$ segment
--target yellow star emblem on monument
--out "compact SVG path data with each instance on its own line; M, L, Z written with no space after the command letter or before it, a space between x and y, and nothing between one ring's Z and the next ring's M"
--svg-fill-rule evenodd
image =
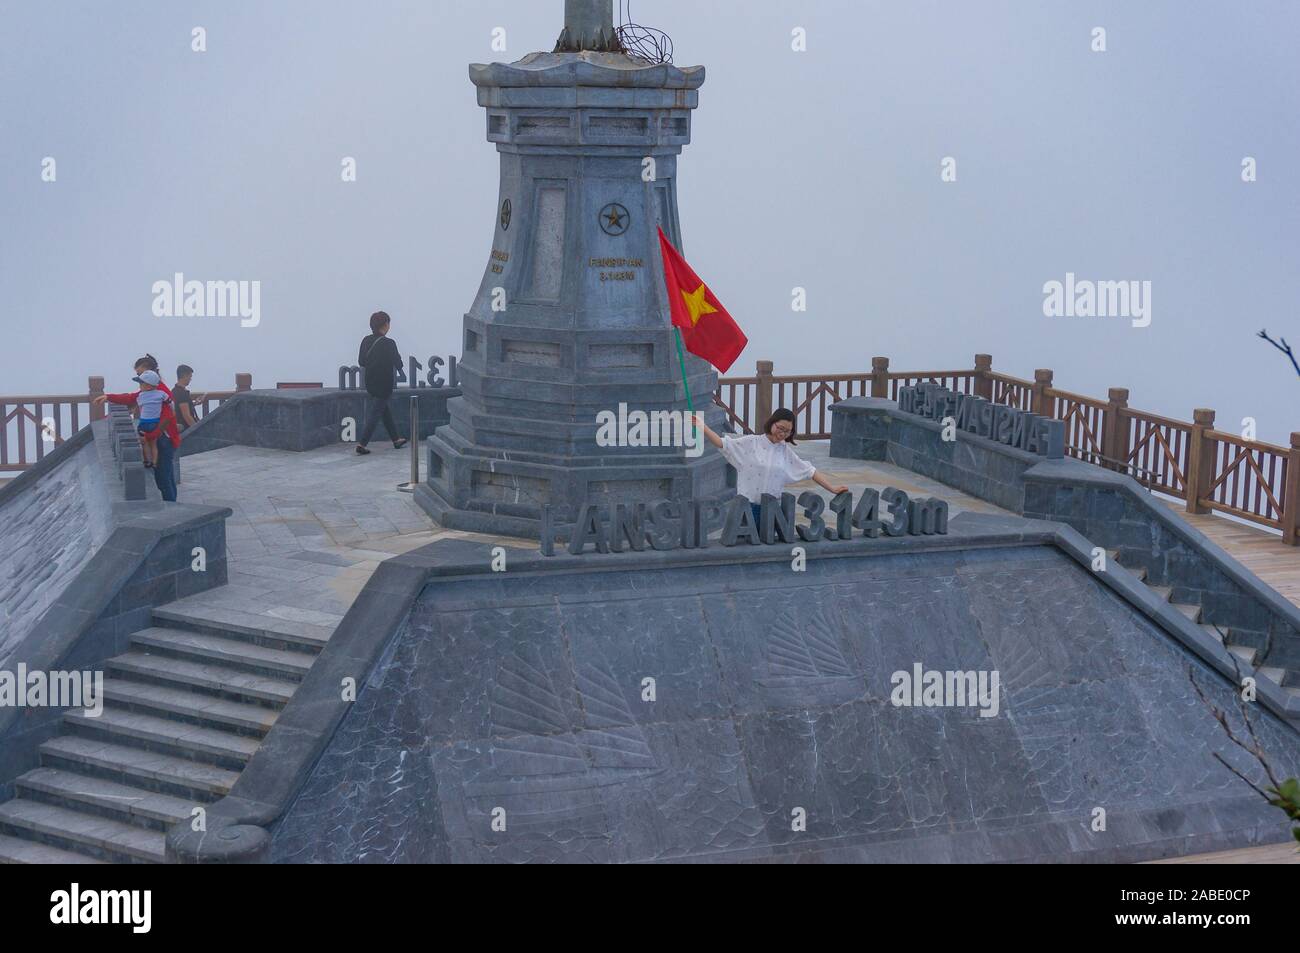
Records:
M706 288L703 283L693 292L680 291L687 306L692 325L696 325L703 314L716 313L717 309L705 300Z

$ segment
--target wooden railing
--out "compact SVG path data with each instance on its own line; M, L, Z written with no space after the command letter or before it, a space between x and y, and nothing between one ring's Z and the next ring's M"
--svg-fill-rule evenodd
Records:
M1300 432L1291 434L1288 448L1214 430L1214 410L1197 410L1191 423L1129 408L1127 388L1111 388L1106 401L1054 388L1052 370L1038 369L1030 380L994 372L990 355L975 355L975 366L970 370L890 371L888 358L873 357L871 372L828 375L775 376L772 361L758 361L755 377L721 377L714 398L735 430L753 434L778 406L795 411L797 433L810 440L830 437L830 405L857 395L895 399L899 387L925 381L1064 421L1067 453L1074 458L1127 473L1152 490L1183 498L1190 513L1222 512L1282 531L1284 541L1294 545L1300 538ZM0 396L0 471L23 471L88 423L103 416L103 407L91 402L105 391L103 377L90 377L86 394ZM252 389L251 374L236 374L235 390L202 392L195 408L200 418L240 391Z
M1044 391L1044 397L1050 404L1043 415L1064 421L1066 454L1091 463L1103 463L1107 456L1103 442L1104 417L1107 409L1107 403L1093 398L1052 388Z
M86 393L78 394L26 396L0 396L0 472L22 471L36 463L87 424L104 416L104 406L93 404L95 398L105 393L103 376L90 376ZM202 392L194 405L199 420L237 392L251 389L251 374L237 374L235 390Z
M197 393L194 405L197 420L201 420L209 413L239 392L251 389L251 375L240 374L236 375L237 385L236 390L222 391L209 391Z
M1123 464L1149 488L1177 496L1185 496L1187 491L1187 473L1192 425L1154 414L1144 413L1123 408L1118 412L1127 429L1126 438L1119 445L1119 461Z
M875 359L885 363L880 367L873 365L873 372L852 374L773 376L771 361L757 361L757 376L720 378L714 397L715 404L722 408L737 431L750 434L756 431L776 407L785 407L795 412L797 432L808 439L827 439L830 435L830 406L835 402L853 397L866 396L896 398L899 387L926 381L939 383L963 393L970 393L977 375L969 370L941 371L889 372L887 359Z
M1282 447L1243 439L1234 435L1207 429L1201 438L1208 443L1207 454L1211 459L1211 465L1206 471L1204 490L1198 495L1198 502L1206 508L1231 514L1249 520L1262 523L1284 531L1287 504L1294 499L1296 487L1287 485L1288 470L1299 465L1295 452Z
M990 382L986 393L981 394L993 402L1025 411L1032 411L1034 389L1033 382L989 371L986 378Z
M1300 433L1291 433L1289 449L1213 430L1215 411L1199 409L1190 424L1128 407L1129 390L1111 387L1105 400L1054 388L1052 370L1038 369L1031 380L994 372L990 355L976 355L973 370L891 371L888 358L873 357L871 372L854 374L777 376L770 361L757 361L755 377L720 378L714 398L736 430L748 434L758 430L777 406L795 411L797 434L807 439L827 439L830 435L830 404L850 397L865 396L896 399L899 387L931 380L960 393L972 393L994 402L1064 421L1067 454L1080 460L1127 473L1152 490L1184 499L1189 513L1217 511L1282 531L1284 541L1295 546L1300 539Z
M0 397L0 472L20 471L38 461L74 434L92 419L92 413L99 413L102 408L92 408L90 402L92 395L88 393L79 395L9 396Z

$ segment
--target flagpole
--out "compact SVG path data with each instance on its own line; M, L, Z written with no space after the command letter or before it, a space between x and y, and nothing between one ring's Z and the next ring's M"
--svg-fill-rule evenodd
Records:
M688 410L693 416L694 412L693 405L688 382L684 358L683 343L680 327L674 325L675 337L677 350Z

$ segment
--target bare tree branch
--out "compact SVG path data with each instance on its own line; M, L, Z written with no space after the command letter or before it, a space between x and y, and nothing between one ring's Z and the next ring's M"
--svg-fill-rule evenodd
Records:
M1226 713L1212 702L1206 695L1196 679L1193 667L1189 664L1188 671L1189 679L1198 696L1206 706L1231 742L1250 755L1261 765L1270 781L1277 787L1273 772L1255 735L1243 702L1242 715L1252 737L1252 743L1248 744L1238 737L1228 722ZM1215 752L1213 756L1254 790L1267 801L1272 802L1269 794L1224 759L1219 753ZM1234 665L1238 670L1238 684L1240 684L1240 670L1234 658Z
M1265 329L1259 331L1257 336L1263 339L1285 354L1290 360L1298 375L1300 375L1300 362L1297 358L1290 345L1286 342L1285 338L1280 338L1280 342L1272 339Z

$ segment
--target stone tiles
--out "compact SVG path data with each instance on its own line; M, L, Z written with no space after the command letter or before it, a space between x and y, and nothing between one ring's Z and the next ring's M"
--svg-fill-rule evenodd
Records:
M396 451L376 441L369 456L357 456L350 445L295 452L234 446L184 458L179 500L229 506L234 512L226 524L229 585L172 603L169 607L225 623L252 623L251 616L301 624L328 637L381 561L443 538L493 539L440 528L397 485L409 477L409 450ZM535 549L537 543L503 538L502 545Z

